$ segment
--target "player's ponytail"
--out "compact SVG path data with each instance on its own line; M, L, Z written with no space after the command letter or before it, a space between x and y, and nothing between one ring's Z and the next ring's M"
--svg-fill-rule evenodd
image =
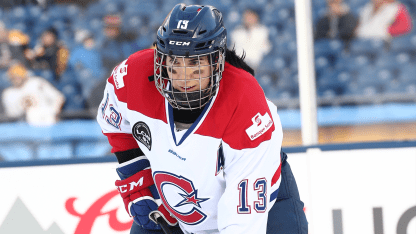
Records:
M249 66L244 60L246 55L244 51L241 57L236 54L234 46L231 50L227 49L226 50L225 61L234 66L238 68L240 68L248 72L252 75L254 76L254 69Z

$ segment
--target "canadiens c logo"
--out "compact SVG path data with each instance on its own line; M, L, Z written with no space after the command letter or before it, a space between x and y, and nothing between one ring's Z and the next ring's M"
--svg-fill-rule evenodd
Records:
M202 222L206 219L207 215L197 208L201 208L200 203L210 199L208 198L199 198L197 189L196 189L191 181L181 176L176 175L171 173L161 171L157 171L153 173L153 175L155 184L163 202L170 213L178 219L184 223L188 225L194 225L198 224Z

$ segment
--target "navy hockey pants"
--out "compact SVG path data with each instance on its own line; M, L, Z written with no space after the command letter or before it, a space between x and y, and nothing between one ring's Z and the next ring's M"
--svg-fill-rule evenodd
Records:
M308 224L303 209L304 205L300 198L296 182L291 170L289 163L287 161L287 155L282 152L281 157L282 164L281 173L282 178L277 199L271 210L269 211L267 229L267 234L308 234ZM163 234L163 231L146 230L133 223L130 234ZM173 234L181 234L183 233L179 227L171 228Z

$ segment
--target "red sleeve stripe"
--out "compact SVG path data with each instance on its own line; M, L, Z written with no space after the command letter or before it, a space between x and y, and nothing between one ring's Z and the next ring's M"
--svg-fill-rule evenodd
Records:
M104 133L105 136L107 136L109 142L112 147L111 153L112 151L112 153L124 151L133 149L138 148L138 145L136 141L133 137L132 134L122 133Z
M281 173L281 164L280 164L273 177L272 178L271 186L272 186L279 180Z

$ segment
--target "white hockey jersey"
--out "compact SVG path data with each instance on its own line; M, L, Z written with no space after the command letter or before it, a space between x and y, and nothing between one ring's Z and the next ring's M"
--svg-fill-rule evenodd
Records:
M264 93L254 77L243 70L226 63L218 93L206 106L200 116L189 129L176 132L172 107L157 90L154 83L148 77L153 75L154 50L150 49L135 53L116 67L107 82L103 100L99 109L97 119L103 131L113 148L112 153L140 147L150 162L154 181L164 205L171 214L178 220L182 230L186 233L228 233L232 234L243 233L266 233L268 212L274 204L280 183L280 151L283 137L281 124L275 105L264 97Z

